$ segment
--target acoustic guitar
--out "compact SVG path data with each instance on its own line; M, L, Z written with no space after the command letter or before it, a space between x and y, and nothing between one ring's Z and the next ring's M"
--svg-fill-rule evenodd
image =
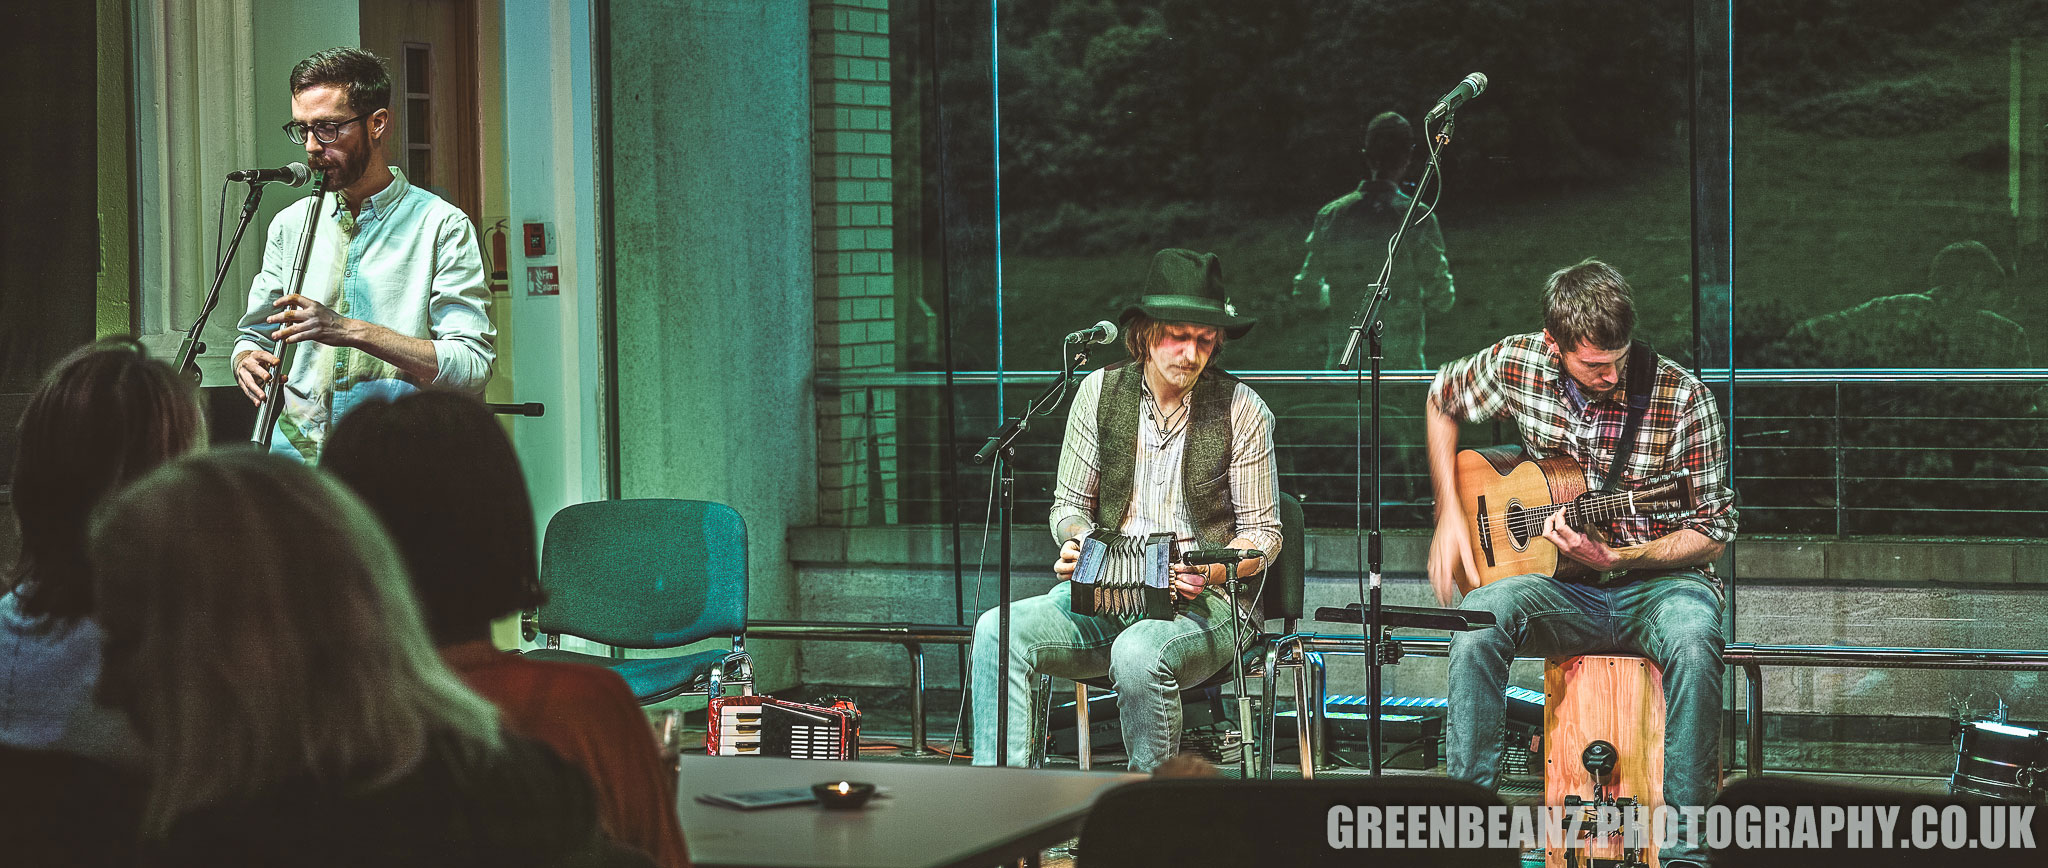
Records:
M1556 547L1542 536L1548 518L1562 509L1567 525L1582 532L1593 523L1633 516L1665 517L1690 511L1698 507L1688 473L1680 471L1637 490L1588 493L1582 466L1566 455L1528 460L1518 445L1461 450L1457 456L1457 495L1467 521L1477 575L1460 579L1460 590L1466 592L1490 582L1514 575L1541 574L1569 581L1585 581L1598 576L1592 568L1558 554Z

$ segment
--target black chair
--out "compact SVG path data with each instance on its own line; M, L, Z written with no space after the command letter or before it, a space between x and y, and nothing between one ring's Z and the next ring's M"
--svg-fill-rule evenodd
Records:
M1713 804L1731 809L1756 808L1880 807L1898 810L1890 844L1874 839L1884 828L1873 822L1871 836L1859 837L1842 828L1829 833L1824 849L1792 848L1780 842L1745 840L1734 834L1710 851L1710 863L1716 866L1811 868L1821 855L1821 864L1852 864L1862 868L1881 868L1951 864L1982 868L2042 865L2041 842L2048 841L2048 809L2033 807L2029 829L2014 830L2001 822L1987 823L1981 809L1988 807L2000 813L1999 819L2010 822L2012 806L1979 798L1911 790L1819 782L1785 777L1765 776L1740 781L1726 788ZM1959 828L1964 839L1983 841L1989 835L1999 838L2003 846L1996 848L1947 849L1941 846L1915 848L1912 843L1916 811L1938 819L1931 827L1938 841L1941 828L1938 818L1952 806L1960 807L1964 821ZM2032 847L2014 847L2019 841L2032 841Z
M1277 502L1283 537L1281 552L1263 573L1265 584L1260 594L1261 619L1283 621L1279 633L1261 631L1251 635L1243 651L1246 679L1269 677L1264 668L1267 648L1280 637L1293 633L1297 622L1303 617L1305 590L1304 512L1298 498L1283 492ZM1088 688L1114 689L1107 677L1096 677L1075 681L1075 722L1079 740L1078 760L1080 769L1091 769L1092 759L1089 740ZM1204 691L1234 681L1234 667L1226 666L1212 676L1183 690L1183 695ZM1259 730L1253 730L1254 722L1242 721L1244 745L1258 744L1253 735L1273 725L1273 708L1269 705L1260 711ZM1044 739L1034 739L1033 768L1042 766L1046 748ZM1050 693L1051 676L1041 676L1040 692ZM1270 763L1262 759L1262 767L1270 774Z
M1188 866L1355 866L1375 864L1371 857L1396 857L1389 863L1405 866L1472 866L1476 868L1518 868L1520 851L1510 847L1391 849L1364 847L1355 827L1359 807L1419 806L1476 809L1480 814L1503 803L1494 793L1468 783L1430 776L1304 780L1165 779L1137 782L1112 789L1100 797L1085 820L1075 853L1077 868L1184 868ZM1454 825L1460 829L1475 819L1469 809Z

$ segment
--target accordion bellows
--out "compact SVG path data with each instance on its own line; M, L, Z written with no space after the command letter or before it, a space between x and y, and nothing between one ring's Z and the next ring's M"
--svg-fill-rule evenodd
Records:
M1075 614L1172 620L1176 614L1170 580L1173 534L1157 533L1141 537L1123 535L1112 531L1096 530L1082 540L1079 558L1073 577L1071 609Z

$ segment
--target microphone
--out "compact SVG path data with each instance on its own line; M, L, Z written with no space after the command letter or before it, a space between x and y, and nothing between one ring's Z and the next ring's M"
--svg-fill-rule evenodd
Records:
M1224 563L1234 563L1246 560L1262 559L1266 556L1262 550L1252 549L1213 548L1193 550L1183 553L1180 558L1182 563L1191 566Z
M1480 95L1488 86L1488 79L1483 73L1475 72L1467 76L1438 102L1426 115L1426 120L1432 120L1454 111L1467 101Z
M302 162L295 162L283 167L268 169L246 169L228 174L226 180L256 183L280 182L292 187L303 186L310 178L309 168Z
M1068 334L1065 339L1066 344L1108 344L1113 343L1118 339L1119 331L1117 325L1105 320L1099 322L1092 327Z

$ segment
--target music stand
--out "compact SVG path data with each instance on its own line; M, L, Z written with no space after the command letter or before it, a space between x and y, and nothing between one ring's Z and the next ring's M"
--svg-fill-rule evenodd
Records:
M1333 623L1360 624L1376 623L1377 627L1366 642L1372 692L1368 697L1371 710L1367 739L1371 770L1377 776L1380 763L1381 737L1378 725L1381 699L1378 694L1382 666L1397 664L1405 652L1391 634L1395 627L1466 632L1495 626L1498 620L1490 611L1380 604L1376 586L1371 607L1377 611L1376 616L1356 602L1343 607L1319 607L1315 613L1315 620ZM1322 718L1322 709L1315 709L1317 722ZM1307 714L1308 710L1302 709L1297 714Z

